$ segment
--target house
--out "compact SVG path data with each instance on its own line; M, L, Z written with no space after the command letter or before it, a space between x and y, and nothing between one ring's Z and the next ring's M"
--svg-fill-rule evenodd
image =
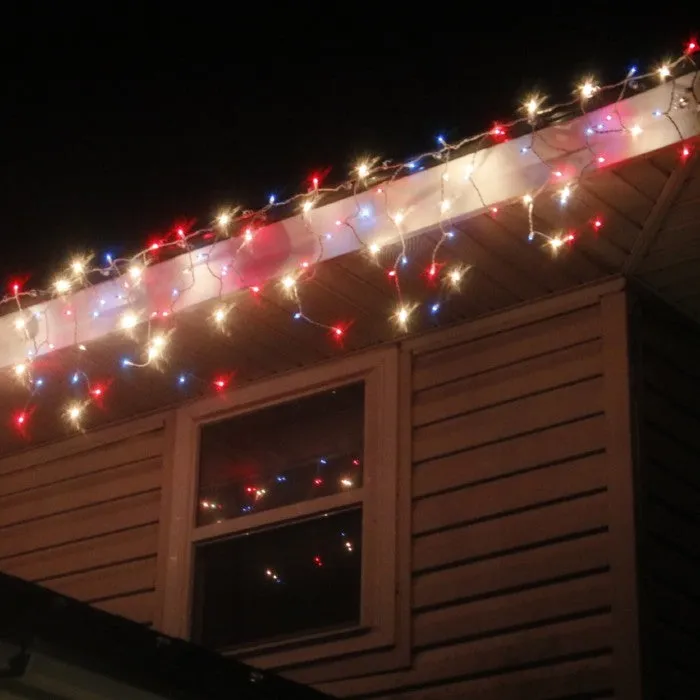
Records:
M292 203L296 213L232 226L237 214L224 212L214 228L164 239L121 268L111 261L106 281L87 287L85 263L79 260L57 282L54 296L36 302L13 291L20 309L1 317L1 408L15 423L2 436L0 467L0 569L169 635L187 639L341 698L694 698L700 645L698 411L700 289L698 72L684 72L689 54L613 92L585 82L573 106L551 109L528 103L524 120L401 165L362 163L346 187L327 192L319 182Z
M320 700L328 696L203 649L191 643L166 637L139 624L99 610L41 587L0 573L0 697L7 700L46 698L71 698L153 700L169 699L196 700L207 698L233 697L266 700L285 698Z

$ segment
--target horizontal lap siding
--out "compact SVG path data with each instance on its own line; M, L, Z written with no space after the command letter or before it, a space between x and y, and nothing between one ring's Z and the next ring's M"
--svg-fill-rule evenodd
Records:
M105 440L101 442L99 433L92 435L90 440L57 457L48 447L0 461L0 570L94 605L115 614L148 624L154 622L157 541L160 510L164 433L162 425L151 421L148 426L134 422L134 433L129 435L128 427L118 435L105 430Z
M594 305L413 356L412 367L412 494L412 660L410 669L357 677L320 684L321 689L341 696L435 700L439 698L516 698L613 697L612 649L612 608L608 521L609 508L600 305Z
M639 392L638 415L641 451L640 505L641 539L641 577L644 609L643 626L649 687L654 689L654 697L672 698L689 697L690 688L697 688L700 678L698 663L700 656L700 514L700 373L697 366L700 355L700 331L679 320L670 312L647 303L642 305L635 325Z

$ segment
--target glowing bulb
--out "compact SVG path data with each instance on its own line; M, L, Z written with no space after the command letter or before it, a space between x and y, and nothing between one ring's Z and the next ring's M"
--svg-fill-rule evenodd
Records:
M374 256L378 255L381 250L381 246L380 245L376 243L371 243L368 248L370 253Z
M633 125L630 130L631 135L635 137L639 135L643 132L643 129L637 124Z
M226 310L223 308L217 308L212 315L214 320L217 324L221 324L225 321L226 317Z
M142 270L141 266L134 264L129 268L128 273L132 280L137 281L141 278L143 270Z
M341 485L346 488L349 488L353 486L353 482L352 480L347 478L344 478L340 480Z
M25 329L26 327L26 323L24 319L25 318L17 318L14 323L16 329L21 331Z
M361 163L357 168L357 170L358 176L362 179L366 178L369 174L369 166L365 163Z
M661 79L663 80L669 77L671 74L670 68L666 65L662 65L657 71L660 78Z
M27 372L27 365L22 363L15 365L14 370L16 376L19 377L23 377Z
M453 285L458 285L462 278L462 272L459 270L453 270L449 273L448 277L450 281Z
M590 80L586 80L579 88L582 98L587 99L591 97L597 90L597 86Z
M59 294L63 294L68 292L71 287L71 282L63 278L56 281L54 285L56 290Z
M221 227L226 227L230 222L231 218L229 214L227 213L223 213L218 216L218 222Z
M251 242L253 239L253 233L251 229L246 229L244 236L245 243L246 242Z
M523 198L523 202L526 206L530 206L533 202L533 198L530 194L526 194Z
M526 102L525 107L529 117L531 118L537 115L538 107L539 107L539 103L536 97L532 97Z
M72 404L67 408L66 413L67 417L74 422L78 422L82 414L82 407L78 404Z
M288 275L283 277L281 281L282 286L285 290L290 291L295 288L296 281L292 276Z
M83 261L76 259L71 263L71 268L74 274L79 275L84 274L85 268Z
M398 212L394 214L392 218L395 224L399 225L403 222L404 218L404 214L402 212Z
M404 304L399 307L394 314L394 318L397 324L401 329L406 330L411 314L413 310L413 307Z
M134 328L138 323L138 319L137 315L133 312L127 310L122 316L120 320L119 325L122 330L130 330Z
M313 207L313 204L311 200L306 200L303 204L303 205L302 209L304 213L308 213Z
M166 337L163 335L158 335L153 337L147 349L147 354L149 362L150 361L160 358L165 347L166 343Z
M559 193L559 198L562 205L566 204L571 194L571 189L567 184Z

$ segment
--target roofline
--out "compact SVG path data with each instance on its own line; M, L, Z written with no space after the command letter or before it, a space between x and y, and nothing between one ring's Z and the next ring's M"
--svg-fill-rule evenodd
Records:
M18 652L6 669L0 668L0 677L21 679L24 674L32 672L32 655L38 655L41 659L37 671L47 667L46 658L87 672L86 680L92 673L155 695L182 700L223 697L222 693L252 700L287 697L302 700L320 700L331 697L314 689L283 678L267 671L260 671L240 661L225 657L186 641L165 636L140 624L118 617L7 574L0 573L0 640L6 645L13 644Z
M37 340L44 343L39 356L75 345L92 343L118 330L118 319L128 307L144 321L166 310L177 314L212 300L225 299L241 289L261 284L298 269L305 263L316 263L361 250L371 242L394 243L402 236L405 240L442 226L450 226L544 188L550 183L572 181L601 167L606 168L700 135L700 119L693 108L673 112L673 119L653 116L655 111L666 112L676 90L693 88L697 70L614 104L623 124L641 126L642 132L635 136L622 129L586 136L586 128L604 122L613 109L610 105L538 131L537 153L527 147L533 139L530 134L483 149L377 187L260 228L256 233L256 244L247 248L236 274L220 274L239 252L241 238L227 239L146 268L137 290L124 291L124 277L107 281L66 296L39 303L30 310L37 315ZM27 361L27 339L16 327L20 311L0 317L0 368ZM449 220L441 212L443 186L450 195ZM400 232L389 216L401 212L403 216ZM604 154L605 163L596 164L593 154ZM356 217L359 210L367 210L368 217ZM173 290L182 290L174 305ZM350 220L354 222L353 229L341 223ZM562 173L562 178L552 178L555 171ZM100 316L92 317L97 308Z

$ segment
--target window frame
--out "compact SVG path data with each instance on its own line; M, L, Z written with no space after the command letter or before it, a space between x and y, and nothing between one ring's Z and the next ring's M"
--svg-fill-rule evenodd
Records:
M200 400L176 410L170 423L170 437L163 497L164 512L159 561L161 592L161 631L176 637L190 638L192 620L195 548L199 544L259 530L358 506L362 508L362 566L360 623L344 629L300 634L287 639L253 644L235 649L236 658L247 658L260 667L290 665L343 655L385 649L397 644L398 587L397 544L400 538L398 497L399 453L399 368L398 349L394 347L371 351L255 383L223 395ZM360 381L364 382L364 426L363 485L359 488L215 523L197 526L199 443L201 426L299 399Z

